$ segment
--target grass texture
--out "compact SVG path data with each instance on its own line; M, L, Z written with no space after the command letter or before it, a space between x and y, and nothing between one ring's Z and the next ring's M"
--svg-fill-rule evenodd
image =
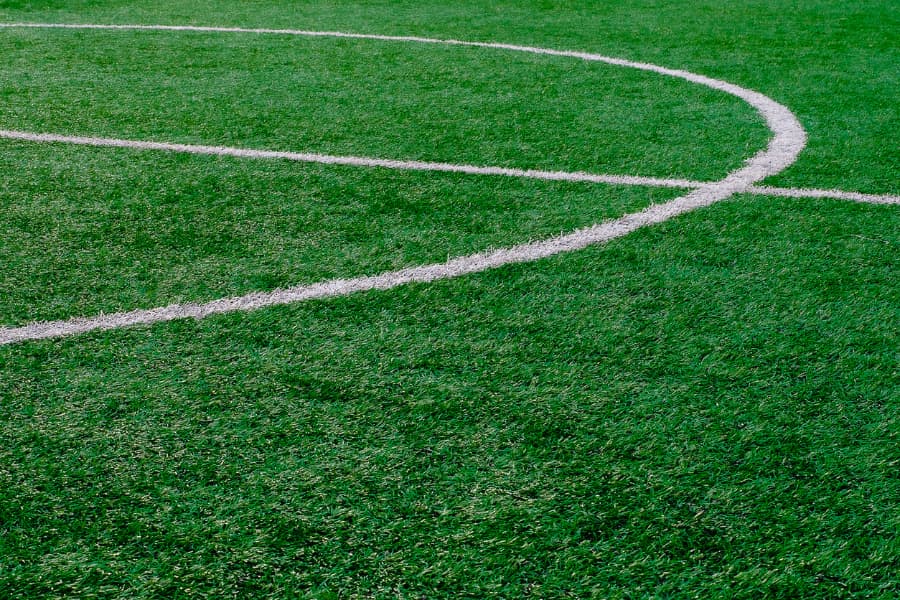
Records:
M895 598L900 592L900 212L897 207L744 195L596 248L449 281L236 314L0 347L0 598ZM0 29L0 127L32 131L508 166L715 180L766 144L767 132L758 115L735 99L675 80L567 59L370 42L228 35ZM375 273L553 235L673 198L678 191L379 170L0 141L0 323L5 325L213 298L328 278ZM809 145L792 168L764 183L896 194L900 17L890 2L614 2L514 2L0 1L0 21L185 24L337 30L506 42L595 52L686 69L758 90L795 110L809 134Z

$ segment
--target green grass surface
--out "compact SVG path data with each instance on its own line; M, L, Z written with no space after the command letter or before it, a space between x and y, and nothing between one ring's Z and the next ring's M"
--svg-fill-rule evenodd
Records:
M332 278L377 273L556 234L622 214L677 195L677 191L540 182L507 178L483 178L260 161L0 142L0 169L28 176L6 178L0 185L0 205L7 219L0 226L4 242L0 249L5 272L0 288L0 317L7 325L169 304L178 301L196 301Z
M743 195L596 248L449 281L252 312L0 347L0 598L442 597L895 598L900 592L900 212L897 207ZM735 100L682 82L578 61L374 43L225 36L0 30L0 127L236 146L648 175L715 179L765 144L766 132L757 115ZM7 325L216 297L334 277L373 273L559 233L674 197L673 191L371 170L0 141L0 322ZM794 110L809 133L809 145L795 165L768 183L897 194L900 15L890 1L848 4L831 1L722 3L456 2L25 2L0 1L0 21L203 24L325 29L508 42L596 52L687 69L761 91Z
M767 131L756 111L736 98L674 78L580 60L488 49L378 41L233 34L16 30L4 34L5 69L0 108L5 128L185 142L531 168L578 170L718 179L764 145ZM716 148L712 153L697 152L696 148Z

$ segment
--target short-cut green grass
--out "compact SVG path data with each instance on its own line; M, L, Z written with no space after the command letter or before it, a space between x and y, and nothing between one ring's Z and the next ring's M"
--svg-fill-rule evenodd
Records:
M742 195L588 250L452 280L242 313L0 347L0 598L521 598L896 598L900 593L900 216L897 206ZM297 151L715 180L765 145L768 130L753 110L728 96L672 79L569 59L390 43L217 34L0 29L0 128ZM0 140L0 326L203 300L331 278L375 273L554 235L674 198L679 191L219 158ZM748 2L495 2L55 1L0 0L0 22L164 23L333 30L506 42L594 52L682 68L759 90L796 112L810 139L796 164L766 184L898 194L900 15L888 0L856 4L826 0Z

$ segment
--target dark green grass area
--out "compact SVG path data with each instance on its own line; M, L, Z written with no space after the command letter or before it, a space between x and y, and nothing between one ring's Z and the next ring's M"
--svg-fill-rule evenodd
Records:
M744 197L596 249L453 281L252 313L2 348L1 495L4 569L0 590L10 596L85 595L159 597L288 596L292 591L321 597L520 596L681 597L894 597L900 589L898 371L897 212L893 209Z
M0 598L859 598L900 597L900 221L899 207L744 195L588 250L448 281L238 314L0 347ZM575 61L479 51L326 40L0 29L0 127L399 158L713 178L764 145L765 130L753 112L728 98L675 80ZM403 267L552 235L670 199L676 191L347 168L0 141L0 323L7 325L193 300ZM163 23L342 30L507 42L596 52L686 69L759 90L795 110L809 134L809 145L795 165L769 183L898 194L898 10L889 1L613 2L365 2L0 0L0 21Z

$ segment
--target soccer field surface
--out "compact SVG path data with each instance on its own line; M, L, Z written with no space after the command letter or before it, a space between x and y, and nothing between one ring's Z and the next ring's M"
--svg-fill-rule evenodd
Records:
M900 143L900 11L889 2L755 2L727 8L714 3L493 3L59 2L0 1L0 228L0 597L896 597L900 592Z

